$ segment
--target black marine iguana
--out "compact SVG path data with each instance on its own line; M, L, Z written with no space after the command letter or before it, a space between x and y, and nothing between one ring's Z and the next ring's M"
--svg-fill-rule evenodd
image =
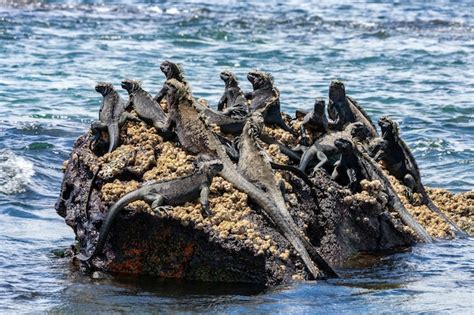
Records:
M218 158L223 163L223 170L218 174L228 181L237 189L243 192L265 212L267 216L275 220L275 225L281 229L287 226L286 222L282 222L280 210L267 195L267 194L240 174L236 167L229 158L224 147L216 136L210 131L197 110L194 105L194 101L188 90L181 83L176 80L167 80L166 85L168 90L167 99L170 109L169 120L167 126L169 128L174 128L181 145L185 150L193 154L202 153ZM324 269L324 266L320 266L329 277L331 273ZM318 277L322 277L321 272Z
M302 144L306 146L310 146L307 134L308 129L312 131L321 135L327 132L328 126L328 121L325 110L325 102L323 98L316 98L312 111L304 116L303 121L300 128L301 132Z
M127 120L138 121L140 120L126 111L126 103L120 96L110 83L101 82L96 85L95 90L103 95L103 101L99 113L99 121L94 121L91 125L91 129L94 136L91 142L91 144L99 138L101 130L108 130L109 144L108 153L112 152L119 144L120 134L120 129ZM93 185L100 170L99 166L94 172L88 188L85 205L85 213L88 218L88 208Z
M334 141L335 146L341 154L340 158L334 165L334 169L332 173L331 178L340 184L345 183L345 179L347 179L347 185L352 192L358 191L360 187L360 181L368 176L367 174L363 174L362 169L359 162L357 157L354 152L355 150L352 142L345 138L339 138Z
M296 250L313 276L317 278L319 274L319 269L314 265L314 261L328 276L338 276L317 252L315 248L299 233L296 225L287 208L282 189L282 183L278 184L275 179L270 160L272 160L260 146L258 137L263 129L264 121L260 111L255 111L248 119L239 140L239 151L240 155L238 165L238 169L245 177L258 186L262 188L265 193L269 195L272 200L278 208L278 212L267 212L271 220L275 223L277 227Z
M168 180L146 182L138 189L126 194L113 204L109 209L106 217L102 225L97 243L93 252L89 255L80 254L76 257L83 261L88 261L93 257L99 255L103 250L109 233L115 218L125 206L132 202L139 200L143 200L151 205L154 210L159 210L160 206L167 205L171 206L180 205L195 200L199 198L205 215L211 215L208 198L209 192L209 187L212 182L213 177L223 169L223 165L219 161L215 160L205 161L199 161L198 169L195 173L190 175Z
M402 222L412 229L421 241L428 243L432 242L432 238L426 230L407 210L396 193L395 190L387 177L381 168L366 152L366 150L362 142L365 140L354 137L351 138L346 135L337 140L335 144L344 150L347 149L346 158L350 160L349 166L345 169L354 169L347 174L349 178L355 173L354 180L359 180L363 178L371 180L378 180L382 184L385 191L389 197L389 206L398 213Z
M138 81L132 80L124 80L121 84L122 88L128 91L129 97L129 102L127 107L132 106L139 118L155 127L158 130L163 130L165 124L167 120L167 116L166 114L157 102L154 101L150 94L143 89Z
M95 90L103 96L102 104L99 113L99 121L94 121L91 125L91 129L94 136L91 142L91 144L96 141L100 136L101 131L107 130L109 139L108 153L112 152L119 144L120 128L125 122L128 119L136 120L136 118L129 113L125 111L126 107L126 103L114 88L112 84L104 82L100 82L95 86Z
M378 134L375 126L366 112L360 107L356 101L346 95L344 84L340 80L335 80L331 82L329 89L329 100L328 110L329 118L333 121L329 123L329 127L333 127L337 130L343 130L346 125L353 122L360 121L369 128L371 137L376 137Z
M301 147L304 152L301 158L299 166L299 170L305 171L308 166L314 159L316 157L319 161L314 168L313 171L318 169L322 167L329 161L329 157L333 156L339 152L339 151L335 145L335 140L341 138L352 139L350 138L355 137L363 131L361 130L367 130L366 126L359 122L355 122L347 125L343 131L330 132L315 141L309 148L305 149Z
M246 98L250 100L250 112L264 108L264 116L265 124L274 124L295 136L297 135L293 129L286 125L282 118L280 110L280 92L274 85L273 78L271 74L259 71L250 71L247 76L248 81L252 84L254 90L246 94Z
M165 81L171 79L175 79L184 84L185 85L187 85L187 83L182 72L182 70L179 65L176 64L170 61L165 60L161 63L160 68L160 69L163 73L165 75L166 79ZM159 105L161 101L166 95L166 89L163 87L153 99L154 99Z
M225 70L220 73L220 78L224 81L225 85L225 89L223 94L221 98L218 103L218 111L222 111L224 115L232 117L244 117L247 115L248 111L247 101L244 94L242 90L239 86L236 76L232 72Z
M413 199L413 192L420 193L422 203L448 223L452 230L457 236L466 237L467 235L432 202L425 189L421 181L421 175L417 164L413 155L407 145L400 137L398 124L387 117L382 117L379 120L384 144L375 157L376 161L382 160L387 168L388 172L402 182L406 187L409 200Z

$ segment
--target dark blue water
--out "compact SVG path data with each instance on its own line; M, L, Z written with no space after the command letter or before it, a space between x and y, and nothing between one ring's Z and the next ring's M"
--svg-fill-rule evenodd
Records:
M37 311L79 312L112 310L118 312L182 311L247 313L338 312L374 313L387 312L473 312L474 303L474 240L467 240L417 246L410 251L381 257L368 257L351 268L341 270L342 279L329 282L295 284L261 292L252 287L173 283L132 279L110 279L96 281L82 275L64 260L55 258L51 251L73 243L73 233L55 213L53 206L60 188L62 162L67 158L74 141L96 117L101 99L93 89L96 81L112 81L117 87L123 78L141 79L146 90L156 92L164 79L157 66L164 58L182 63L195 94L215 105L224 89L218 75L223 68L232 69L240 77L243 88L249 90L250 86L244 78L247 71L253 68L271 71L282 94L281 101L285 110L311 106L314 96L326 96L330 79L339 78L345 82L348 93L357 99L375 120L386 113L400 122L403 137L413 149L427 184L458 192L472 189L474 182L474 12L472 1L433 1L414 4L336 1L335 2L273 1L213 3L205 1L109 4L98 4L93 1L0 1L0 312Z

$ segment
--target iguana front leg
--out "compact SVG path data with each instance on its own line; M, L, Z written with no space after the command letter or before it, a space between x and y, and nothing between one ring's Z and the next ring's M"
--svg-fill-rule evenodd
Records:
M159 104L160 104L161 100L166 96L167 90L167 89L163 87L153 99L153 100Z
M127 120L138 122L143 122L141 119L132 114L128 112L123 112L120 117L118 122L119 126L123 126Z
M347 176L349 180L349 184L348 185L349 189L353 192L356 191L358 183L355 169L351 168L348 168L346 171Z
M226 93L224 93L220 99L217 105L217 107L218 111L222 111L224 110L224 106L226 103L227 98L226 97Z
M210 210L209 203L209 195L210 191L209 184L208 182L201 184L200 201L200 202L202 206L204 216L208 216L212 215L212 211Z

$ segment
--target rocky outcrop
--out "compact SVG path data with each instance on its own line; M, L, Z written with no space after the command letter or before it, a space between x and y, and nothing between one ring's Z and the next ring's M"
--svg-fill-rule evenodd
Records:
M238 191L222 178L216 176L211 186L210 205L214 215L203 218L199 201L174 207L167 212L154 212L143 200L129 204L115 222L103 254L92 259L87 265L91 269L111 272L205 281L257 283L267 285L274 285L296 279L308 279L309 275L288 242L259 208L248 200L247 195ZM83 135L76 141L70 157L66 162L60 196L56 204L56 211L74 231L76 238L76 251L94 247L98 237L98 232L110 206L123 195L135 189L147 180L173 178L192 173L195 169L193 163L196 157L185 153L173 139L166 140L159 136L154 128L138 122L127 122L121 130L120 145L115 151L106 154L107 144L99 145L94 153L89 149L90 133ZM284 180L288 207L298 227L329 263L336 267L344 263L348 258L361 252L377 252L409 246L416 242L416 237L387 206L388 198L379 181L361 181L362 191L355 194L337 184L325 172L316 172L311 180L315 186L310 187L289 171L277 171L276 178ZM281 163L287 160L275 145L266 146L268 154ZM267 133L288 144L289 133L265 127ZM433 198L444 211L442 199L452 198L438 190L429 190L434 195L443 195L443 198ZM86 202L90 185L92 189L88 208ZM97 177L91 182L96 171Z

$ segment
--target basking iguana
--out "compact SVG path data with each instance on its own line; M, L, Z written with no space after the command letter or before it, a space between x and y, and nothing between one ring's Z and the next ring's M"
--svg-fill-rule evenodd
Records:
M284 184L276 182L270 158L260 146L258 138L263 128L264 120L260 112L256 110L248 119L239 140L239 156L238 169L245 177L263 190L271 199L278 209L278 211L270 214L270 218L298 253L305 264L316 279L319 275L319 271L314 262L329 276L338 276L317 252L315 248L299 233L298 228L294 222L287 208L282 189Z
M195 102L186 87L176 80L169 80L166 82L167 90L167 100L170 107L169 116L167 127L175 130L181 146L187 151L193 154L203 153L219 159L223 165L223 169L218 174L229 182L237 189L247 194L251 200L257 204L265 213L269 217L273 220L276 226L281 229L288 224L282 221L281 211L267 195L267 194L244 177L237 169L228 156L224 147L214 133L210 131L198 111L194 106ZM319 272L318 277L323 276Z
M171 79L175 79L184 84L184 85L188 85L184 77L182 70L180 66L170 61L165 60L161 63L160 68L160 69L164 75L165 75L166 79L165 81ZM161 101L166 95L166 91L164 87L163 87L154 98L154 102L155 100L159 105Z
M363 172L363 168L361 168L358 158L355 153L354 154L355 149L352 142L346 138L339 138L334 141L335 146L341 154L339 159L334 165L334 169L331 176L332 180L333 180L343 185L348 186L351 191L354 192L358 191L360 187L360 181L368 177L368 175Z
M220 78L224 81L225 85L225 89L223 94L221 98L218 103L218 111L221 111L224 115L232 117L244 117L247 115L248 111L247 101L244 94L242 90L239 86L236 76L232 72L225 70L220 73Z
M126 121L126 120L131 118L135 120L137 119L125 111L126 107L126 103L114 88L112 84L104 82L100 82L95 86L95 90L103 96L102 104L99 113L99 121L94 121L91 125L91 129L94 136L91 142L91 144L99 139L101 131L107 130L109 139L108 153L112 152L119 144L120 128Z
M329 117L332 121L329 123L329 127L338 130L343 130L347 124L358 121L364 123L370 131L370 136L374 137L378 136L376 128L369 116L354 100L346 95L344 84L340 80L335 80L331 82L329 89L329 100L328 111Z
M102 225L97 243L91 255L85 255L81 254L77 256L80 260L85 261L89 260L93 257L98 255L102 252L114 220L121 210L130 203L139 200L143 200L151 205L153 209L157 210L164 205L174 206L193 201L199 198L205 215L211 215L208 198L209 192L209 187L212 182L213 177L223 169L223 165L217 160L201 161L197 171L193 174L169 180L156 181L146 182L138 189L126 194L113 204L108 211L107 216Z
M307 130L311 130L314 133L321 135L326 133L328 128L328 121L325 110L325 102L323 98L316 98L312 111L304 116L303 121L300 128L301 132L302 144L306 146L310 145L307 134Z
M154 101L150 94L143 89L138 81L132 80L123 80L121 86L127 91L129 95L129 102L127 107L132 106L139 118L155 127L158 130L163 130L165 124L167 120L167 116L166 114L157 102Z
M430 210L438 215L449 224L455 235L464 237L468 235L464 232L434 204L428 195L421 181L421 175L417 164L413 155L407 145L400 137L398 124L387 117L382 117L379 120L384 144L375 157L377 161L382 160L387 168L388 172L402 182L406 186L408 199L412 200L413 192L420 193L422 204L426 205Z
M338 131L327 133L317 140L309 147L305 149L301 146L300 148L304 151L298 168L302 171L305 171L310 164L316 159L318 161L313 169L313 172L318 169L326 165L328 161L331 162L329 158L338 154L339 152L335 144L335 141L340 138L345 138L350 139L367 129L361 122L356 122L347 125L343 131Z
M246 94L246 98L250 100L250 113L260 109L264 109L263 113L265 124L276 125L286 131L296 136L296 133L293 129L286 125L282 118L280 110L280 92L274 85L273 77L271 74L259 71L250 71L247 76L247 78L252 85L253 91Z

